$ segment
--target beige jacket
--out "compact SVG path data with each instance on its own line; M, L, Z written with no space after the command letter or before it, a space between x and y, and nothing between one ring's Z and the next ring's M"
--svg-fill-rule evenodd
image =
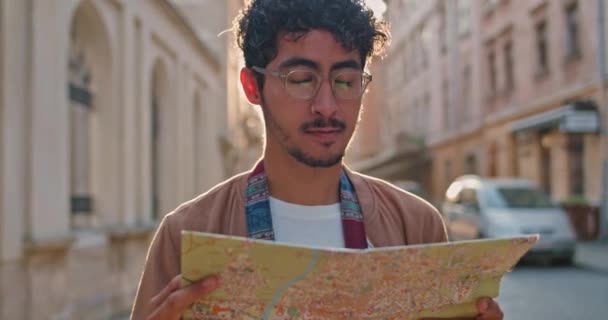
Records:
M148 301L165 287L173 277L180 273L180 236L182 230L190 230L247 237L245 214L245 188L249 171L221 183L206 193L182 205L163 219L150 245L143 273L141 277L131 317L136 320L145 319L152 310L148 310ZM346 171L354 187L362 209L367 238L374 247L408 245L448 241L444 223L438 211L428 203L383 181L353 172Z

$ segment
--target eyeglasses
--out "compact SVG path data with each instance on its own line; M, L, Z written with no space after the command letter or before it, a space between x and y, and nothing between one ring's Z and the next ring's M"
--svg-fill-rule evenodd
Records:
M264 75L271 75L282 79L285 90L292 97L298 99L309 100L315 97L319 89L324 78L315 71L305 70L293 70L288 72L272 71L259 67L253 66L252 69L257 72ZM344 70L331 75L329 78L333 94L336 99L343 100L350 100L359 99L372 79L372 76L365 72L354 70Z

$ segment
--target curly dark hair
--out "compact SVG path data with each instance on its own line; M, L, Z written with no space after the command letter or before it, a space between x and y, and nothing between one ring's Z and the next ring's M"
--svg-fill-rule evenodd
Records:
M234 22L234 29L236 33L237 43L244 55L246 67L265 67L270 61L276 57L278 36L281 33L294 33L298 35L303 35L315 29L321 29L332 33L336 39L345 49L352 50L356 49L360 52L362 65L373 56L382 54L390 41L390 33L385 22L377 20L373 15L373 11L366 6L363 0L251 0L242 10Z

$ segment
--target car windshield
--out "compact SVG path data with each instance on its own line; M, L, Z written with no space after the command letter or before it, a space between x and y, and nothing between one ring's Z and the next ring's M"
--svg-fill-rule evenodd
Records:
M495 208L534 208L539 209L556 207L547 196L541 190L530 187L498 187L495 189L486 193L486 200L487 206Z

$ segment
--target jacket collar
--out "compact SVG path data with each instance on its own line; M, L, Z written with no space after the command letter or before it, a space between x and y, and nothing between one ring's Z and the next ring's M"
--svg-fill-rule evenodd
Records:
M344 169L348 177L352 183L356 193L366 224L375 219L377 214L375 198L374 198L372 190L369 184L365 179L363 175L353 171L344 164ZM245 195L245 190L247 183L247 179L250 174L257 164L254 166L244 174L240 175L242 180L238 188L239 196L242 200L243 209L246 200Z

